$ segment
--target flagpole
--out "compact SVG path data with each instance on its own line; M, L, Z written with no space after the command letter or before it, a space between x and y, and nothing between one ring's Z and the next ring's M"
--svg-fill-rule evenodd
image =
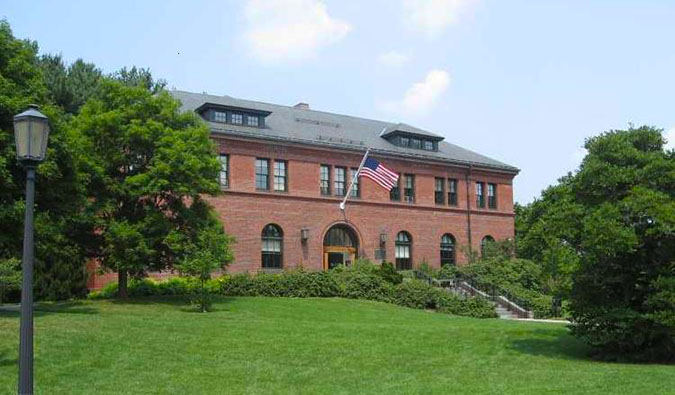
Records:
M365 153L359 166L357 171L352 178L351 183L342 202L341 202L339 207L343 211L345 210L345 206L346 202L350 195L353 188L353 186L356 180L357 180L361 170L364 165L369 153L370 148L368 148Z

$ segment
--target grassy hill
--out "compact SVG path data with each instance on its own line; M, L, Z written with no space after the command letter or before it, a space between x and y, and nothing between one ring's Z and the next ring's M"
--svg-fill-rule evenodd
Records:
M564 325L556 324L462 318L399 307L382 303L337 299L234 298L221 300L212 314L186 312L180 300L135 300L125 303L105 301L41 305L36 313L36 357L35 368L36 394L215 393L383 393L492 393L539 394L543 393L662 394L675 389L675 366L637 365L594 362L586 358L586 349L568 334ZM18 312L0 311L0 393L15 393L18 340Z

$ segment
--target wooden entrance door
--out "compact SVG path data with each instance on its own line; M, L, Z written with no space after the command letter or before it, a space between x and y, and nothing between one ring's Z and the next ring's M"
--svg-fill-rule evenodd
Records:
M356 257L356 248L351 247L331 246L324 246L323 268L326 270L331 269L339 265L344 265L349 266L355 261Z

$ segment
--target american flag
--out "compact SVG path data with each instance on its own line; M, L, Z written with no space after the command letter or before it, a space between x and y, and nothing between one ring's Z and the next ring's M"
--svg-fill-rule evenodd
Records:
M368 157L365 162L361 171L360 174L371 179L384 188L390 191L397 183L399 177L398 174L392 171L376 160Z

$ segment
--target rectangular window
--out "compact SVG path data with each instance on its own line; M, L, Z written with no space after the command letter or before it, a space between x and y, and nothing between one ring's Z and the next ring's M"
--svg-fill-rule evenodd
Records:
M219 158L221 165L219 176L219 182L221 186L226 188L229 187L229 156L225 154L219 154Z
M445 179L443 178L435 178L435 203L438 204L443 204L445 203L444 198L445 200Z
M335 195L340 196L344 196L346 192L346 187L345 189L346 181L346 169L343 167L335 167L334 188Z
M354 175L357 173L358 169L356 168L351 168L350 179L350 183L353 178L354 181L353 186L351 192L351 196L354 197L360 197L360 192L359 177L354 178Z
M408 147L409 145L410 139L407 137L400 137L400 145L403 147Z
M433 151L434 149L434 142L430 140L424 140L423 143L423 148L424 150Z
M243 123L243 116L242 114L232 113L231 116L231 123L235 125L242 125Z
M322 195L330 195L330 166L326 165L321 165L320 168L320 191Z
M262 249L261 253L262 261L262 267L265 268L282 269L282 239L279 237L267 237L263 236L262 241Z
M497 185L493 183L489 183L487 184L488 188L487 190L488 200L488 207L492 209L496 209L497 207Z
M401 199L400 188L401 180L401 176L399 172L399 176L395 186L390 190L390 200L393 201L400 201Z
M218 111L214 111L214 121L217 122L226 123L227 121L227 114L226 112Z
M456 206L458 203L458 184L457 179L448 179L448 204L451 205Z
M485 206L484 187L484 183L480 182L476 182L476 203L477 207L482 208L486 207Z
M248 126L257 127L259 126L259 118L258 116L254 116L248 115L247 118L247 124Z
M255 164L255 179L256 189L263 190L269 190L269 160L265 159L257 158Z
M414 201L414 175L410 174L406 174L405 177L404 182L404 201L406 202L413 203Z
M417 138L412 138L411 141L411 148L420 149L421 147L421 140Z
M396 244L395 247L395 261L397 270L412 270L412 264L410 250L410 245L400 245Z
M287 162L282 160L275 160L274 165L274 190L283 192L287 191Z

